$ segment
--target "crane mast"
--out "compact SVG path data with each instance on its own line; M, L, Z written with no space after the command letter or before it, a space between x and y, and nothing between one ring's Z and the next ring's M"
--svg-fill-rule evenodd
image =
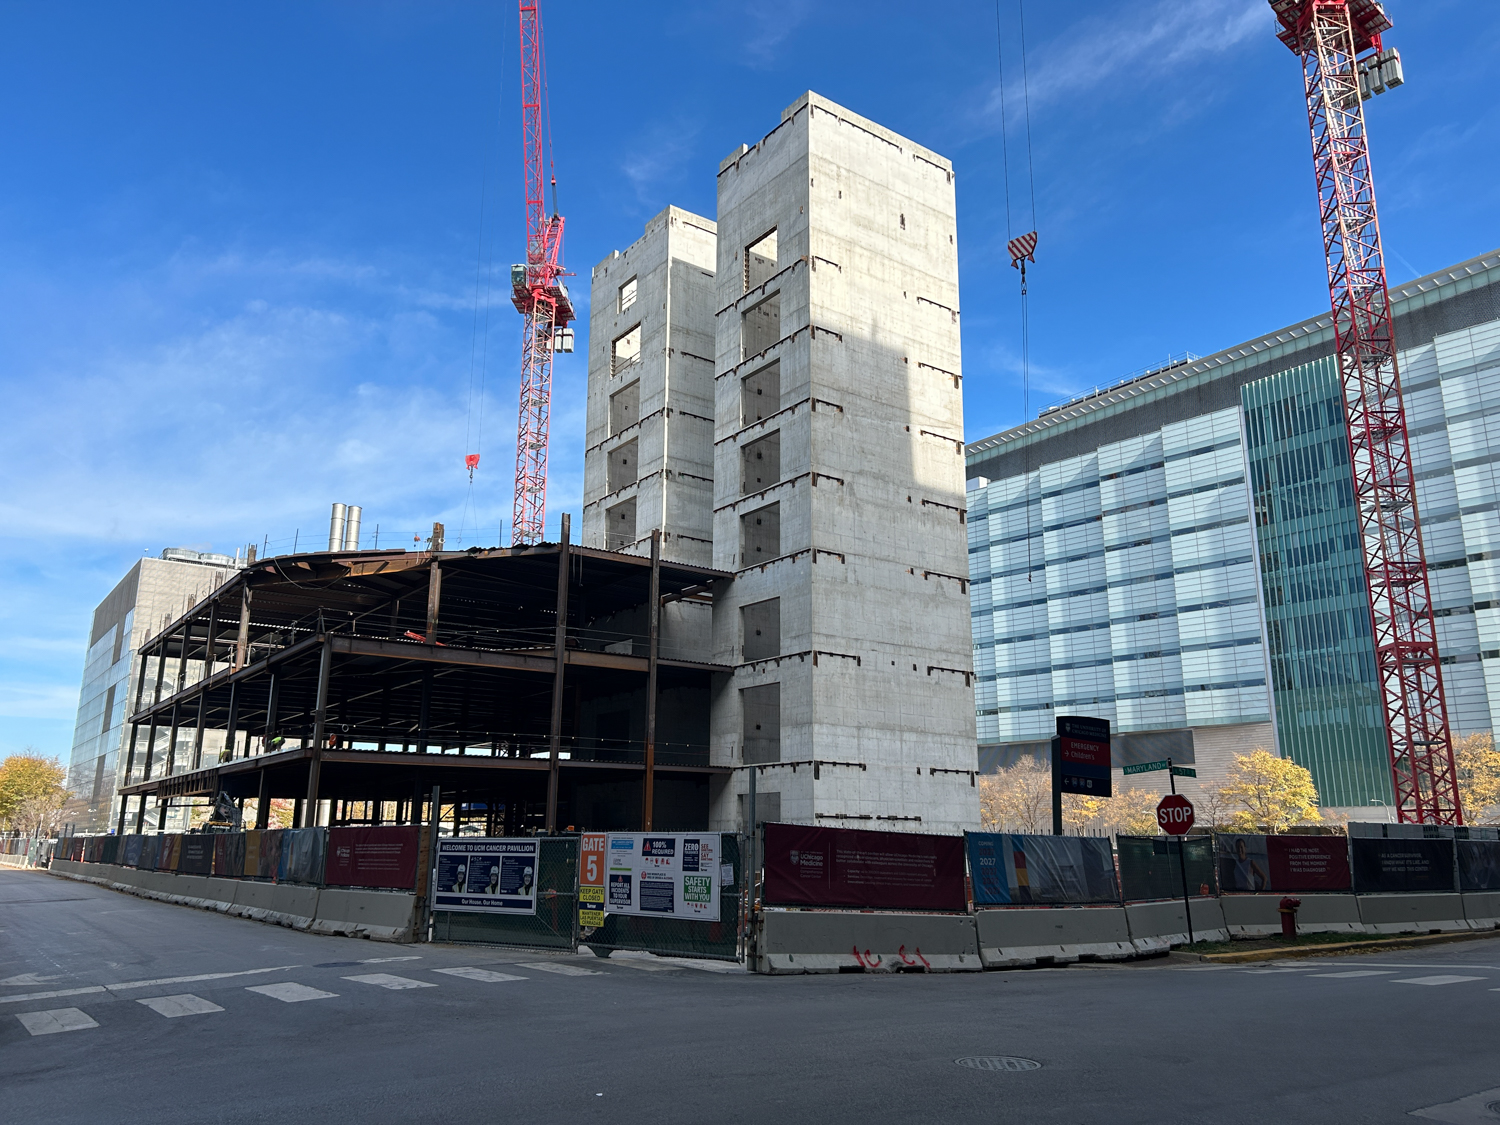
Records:
M544 196L544 165L547 143L541 21L537 0L519 0L524 184L526 203L526 262L511 266L512 301L524 317L513 517L513 545L527 545L543 541L553 352L571 349L569 325L575 312L560 278L564 275L562 260L563 217L556 213L555 176L553 182L553 211L547 214Z
M1356 510L1362 533L1369 604L1397 815L1401 822L1463 824L1424 551L1421 541L1409 435L1404 411L1361 93L1368 95L1371 63L1383 64L1392 53L1361 61L1362 53L1381 50L1381 36L1392 24L1377 0L1270 0L1282 42L1301 59L1323 233L1337 356L1345 405Z

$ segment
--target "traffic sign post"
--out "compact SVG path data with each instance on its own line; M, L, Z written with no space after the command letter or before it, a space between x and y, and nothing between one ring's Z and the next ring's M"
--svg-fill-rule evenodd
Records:
M1195 809L1187 798L1176 794L1174 782L1174 793L1162 798L1157 807L1158 824L1164 832L1177 838L1179 845L1179 854L1186 923L1190 945L1195 941L1191 920L1190 899L1186 874L1186 856L1185 849L1186 835L1195 822Z

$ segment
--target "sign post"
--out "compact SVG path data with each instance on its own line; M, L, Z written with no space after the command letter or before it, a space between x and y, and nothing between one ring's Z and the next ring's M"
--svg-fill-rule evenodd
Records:
M1062 793L1072 793L1106 798L1112 796L1110 726L1109 720L1085 717L1057 716L1056 721L1056 735L1051 742L1053 835L1062 835Z
M1162 798L1157 807L1157 817L1159 825L1165 833L1176 836L1179 844L1179 855L1186 922L1190 945L1195 941L1191 922L1190 899L1186 874L1186 860L1185 847L1186 835L1195 822L1195 810L1188 798L1175 794L1175 781L1173 781L1173 793Z

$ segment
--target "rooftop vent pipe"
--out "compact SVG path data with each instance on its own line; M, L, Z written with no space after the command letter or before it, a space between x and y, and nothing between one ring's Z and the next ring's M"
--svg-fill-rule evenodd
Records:
M359 543L362 509L360 506L350 506L347 509L343 540L343 551L358 551Z
M346 505L342 503L333 503L332 506L328 548L330 552L342 550L344 542L347 510Z

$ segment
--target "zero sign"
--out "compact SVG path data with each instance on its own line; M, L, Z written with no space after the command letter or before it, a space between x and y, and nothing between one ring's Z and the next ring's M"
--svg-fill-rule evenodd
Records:
M1157 821L1163 832L1170 835L1186 835L1195 822L1195 810L1190 801L1184 796L1174 794L1163 797L1157 807Z

